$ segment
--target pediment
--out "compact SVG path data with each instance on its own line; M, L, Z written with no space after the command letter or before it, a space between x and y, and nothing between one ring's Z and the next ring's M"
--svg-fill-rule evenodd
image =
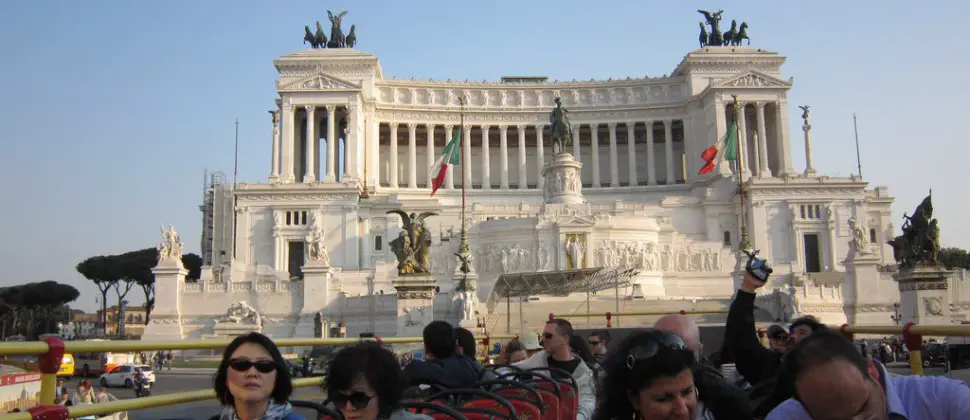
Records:
M343 90L360 90L360 85L349 82L345 80L321 73L318 73L300 80L295 81L280 85L278 84L278 91L320 91Z
M594 217L572 216L562 216L556 221L556 225L560 227L567 227L571 228L584 227L592 227L596 224L596 220Z
M790 88L793 83L792 79L785 81L758 71L751 70L720 81L716 83L713 87L718 88Z

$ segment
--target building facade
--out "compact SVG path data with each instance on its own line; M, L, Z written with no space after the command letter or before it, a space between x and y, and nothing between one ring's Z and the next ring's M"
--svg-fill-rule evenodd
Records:
M274 61L279 73L273 123L267 134L268 175L265 182L235 186L214 182L204 205L203 279L176 286L176 316L158 316L158 322L177 323L182 337L208 336L234 302L244 301L262 318L261 328L273 336L310 335L323 322L345 322L350 335L367 332L394 336L396 259L387 243L401 234L401 219L389 210L438 213L426 220L433 233L431 267L439 288L433 302L435 318L455 319L453 291L464 179L468 204L466 217L480 300L485 301L500 274L602 266L638 269L634 284L618 292L626 310L649 310L663 299L724 308L736 288L741 201L737 193L739 174L747 192L744 204L752 244L776 269L759 302L774 320L809 312L833 323L888 320L900 295L887 267L894 261L886 240L892 237L891 197L885 187L872 188L858 177L830 177L792 163L791 147L804 147L810 157L808 121L790 121L788 96L794 82L781 74L785 58L777 53L746 47L708 47L689 52L668 76L568 82L509 77L495 83L385 79L377 56L350 49L317 49L293 53ZM542 199L550 190L563 187L563 179L544 179L543 168L553 157L549 116L557 97L569 111L574 142L565 148L582 166L575 187L582 192L582 204L551 206ZM714 172L699 176L702 152L723 137L733 122L739 126L741 157L736 168L721 164ZM585 295L531 298L522 313L526 326L537 329L548 312L585 311ZM442 189L430 196L434 160L459 129L464 163L448 171ZM329 275L325 281L305 279L308 238L319 227ZM848 262L860 231L867 239L858 249L876 274L859 276ZM488 326L500 326L510 307L487 304L477 315ZM614 310L614 296L595 298L590 309ZM804 124L803 136L790 134Z

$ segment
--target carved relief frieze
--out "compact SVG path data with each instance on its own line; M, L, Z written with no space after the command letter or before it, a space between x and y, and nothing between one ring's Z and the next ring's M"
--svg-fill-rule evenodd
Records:
M355 200L358 198L357 194L347 193L337 193L333 194L323 193L317 194L242 194L238 195L240 204L250 201L254 202L271 201L334 201Z
M925 290L947 290L948 286L946 282L907 282L899 284L899 288L900 292L908 291Z

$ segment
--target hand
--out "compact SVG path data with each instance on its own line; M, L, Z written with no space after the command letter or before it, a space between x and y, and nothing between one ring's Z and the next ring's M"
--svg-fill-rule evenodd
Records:
M746 271L744 271L741 285L740 289L748 293L756 294L756 289L763 287L765 283L752 275Z

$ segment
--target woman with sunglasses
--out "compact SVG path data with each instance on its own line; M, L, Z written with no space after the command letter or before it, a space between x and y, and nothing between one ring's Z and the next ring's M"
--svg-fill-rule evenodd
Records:
M411 413L399 407L408 382L394 354L376 343L362 343L340 350L332 361L328 370L325 391L329 399L346 420L374 420L378 419L397 420L432 420L429 416Z
M291 377L279 350L272 340L264 335L253 332L236 338L227 346L215 377L214 386L217 397L223 407L218 420L302 420L292 412L292 408L288 401L292 391Z
M592 420L626 420L630 419L653 420L679 420L708 419L704 416L696 417L698 402L697 392L693 379L692 368L695 362L693 354L679 336L658 329L633 334L625 339L614 351L607 355L604 365L606 371L600 401Z

